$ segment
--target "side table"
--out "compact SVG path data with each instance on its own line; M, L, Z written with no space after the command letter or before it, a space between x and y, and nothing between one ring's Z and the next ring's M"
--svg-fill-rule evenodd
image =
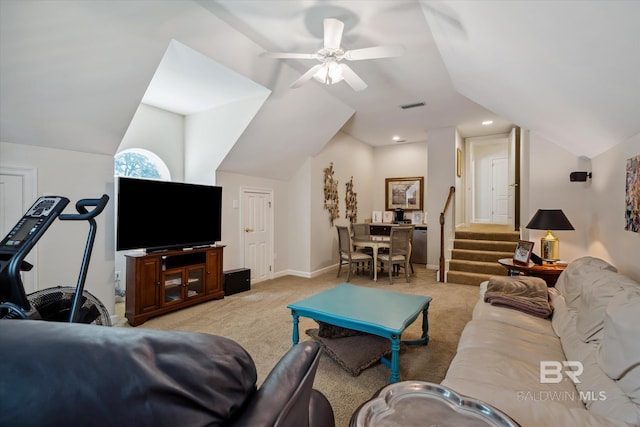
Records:
M514 263L512 258L504 258L497 261L511 272L517 272L520 274L542 278L546 282L548 287L554 287L558 277L565 269L567 265L561 264L546 264L538 265L531 262L527 265Z

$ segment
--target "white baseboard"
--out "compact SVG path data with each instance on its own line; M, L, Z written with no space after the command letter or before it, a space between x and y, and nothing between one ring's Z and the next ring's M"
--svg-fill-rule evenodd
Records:
M273 274L273 278L279 277L283 277L289 275L298 277L309 278L314 278L338 267L338 263L331 265L312 272L308 272L295 270L284 270Z

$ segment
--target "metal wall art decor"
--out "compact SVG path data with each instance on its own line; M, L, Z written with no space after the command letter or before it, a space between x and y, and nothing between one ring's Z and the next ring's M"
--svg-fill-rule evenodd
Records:
M350 180L346 185L346 190L345 199L346 209L345 218L349 219L350 223L357 223L357 194L353 190L353 175Z
M636 232L640 232L640 155L627 159L626 166L626 185L625 208L625 230Z
M333 166L333 162L331 162L329 167L324 169L324 208L329 211L331 227L334 225L334 220L339 217L339 209L338 202L339 204L338 191L338 181L334 179L333 175L334 173Z

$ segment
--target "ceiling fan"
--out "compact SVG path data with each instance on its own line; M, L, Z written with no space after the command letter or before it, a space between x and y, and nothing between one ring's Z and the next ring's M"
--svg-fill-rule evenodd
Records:
M324 21L324 47L314 53L266 53L265 55L273 58L288 59L317 59L321 63L312 67L293 83L291 87L296 88L301 86L312 78L324 84L334 84L343 80L355 91L362 91L368 86L350 67L341 61L345 60L352 61L401 56L405 49L401 46L380 46L350 50L346 50L340 47L344 28L344 23L337 19L327 17Z

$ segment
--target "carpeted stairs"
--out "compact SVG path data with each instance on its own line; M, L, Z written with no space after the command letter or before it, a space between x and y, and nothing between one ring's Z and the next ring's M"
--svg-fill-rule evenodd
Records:
M506 276L507 270L497 262L502 258L512 258L519 238L519 232L513 231L511 226L495 224L474 224L470 227L456 229L452 254L447 275L447 282L474 285L478 285L492 276L499 275Z

